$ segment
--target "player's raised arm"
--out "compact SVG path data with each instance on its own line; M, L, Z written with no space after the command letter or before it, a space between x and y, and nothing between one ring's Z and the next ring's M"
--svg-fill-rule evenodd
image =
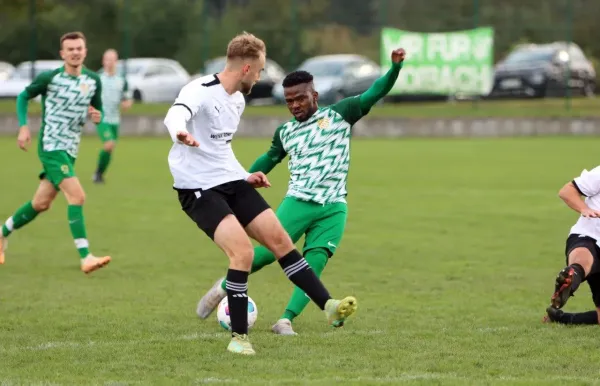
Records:
M280 133L282 126L277 128L273 137L271 145L268 151L257 158L251 166L249 170L250 173L258 172L259 171L267 174L278 164L285 158L287 154L281 142Z
M189 83L182 88L176 100L167 113L165 118L164 123L168 130L173 141L185 144L189 146L197 147L200 145L187 130L187 124L190 119L195 116L203 103L204 97L202 94L202 87L196 83L200 80L196 80Z
M394 85L397 79L405 58L405 50L401 48L394 50L391 54L392 65L389 71L374 82L370 88L360 95L360 104L361 108L364 113L368 112L377 102L387 95Z

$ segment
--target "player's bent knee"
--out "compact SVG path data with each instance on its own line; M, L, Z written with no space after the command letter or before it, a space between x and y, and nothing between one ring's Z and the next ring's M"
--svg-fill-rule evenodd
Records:
M32 206L35 211L39 213L46 211L50 209L52 203L56 197L58 193L54 186L50 182L46 180L42 180L32 200Z
M294 249L296 249L290 238L283 228L279 230L274 232L271 236L267 238L267 243L266 247L274 253L277 258L280 258L286 255Z
M69 205L80 205L78 206L84 205L86 199L85 192L81 191L67 197L67 202L68 200Z
M223 250L230 260L230 267L238 270L249 271L251 267L254 254L254 250L251 242L241 225L233 215L228 215L220 222L215 231L214 236L215 243Z
M264 211L255 218L246 228L246 230L250 236L259 242L273 253L278 259L290 253L295 247L290 237L283 227L273 211L270 209Z
M591 252L587 248L579 247L572 250L569 254L569 264L578 264L582 266L587 274L589 273L593 264L594 258Z
M103 149L107 152L112 152L114 150L115 146L115 142L113 141L109 141L104 144Z
M32 206L35 211L39 213L44 212L50 209L52 202L52 200L45 198L38 198L34 197L32 201Z
M71 177L63 180L60 186L61 191L63 192L66 198L69 205L83 205L85 202L86 196L84 191L79 181L76 177Z

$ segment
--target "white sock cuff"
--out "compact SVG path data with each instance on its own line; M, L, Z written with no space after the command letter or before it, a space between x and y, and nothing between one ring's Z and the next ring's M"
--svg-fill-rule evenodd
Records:
M9 231L10 232L12 232L14 229L14 221L12 216L6 220L5 224L4 224Z
M89 243L87 239L75 239L74 241L77 249L87 248L89 247Z

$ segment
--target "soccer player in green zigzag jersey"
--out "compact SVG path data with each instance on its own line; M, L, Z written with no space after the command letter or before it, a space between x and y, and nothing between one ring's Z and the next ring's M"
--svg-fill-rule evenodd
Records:
M392 65L390 70L380 78L365 92L357 96L344 99L334 105L322 108L318 107L318 94L315 90L312 75L304 71L291 72L283 81L284 93L287 105L294 118L279 127L275 132L270 149L256 160L249 171L268 173L289 154L290 178L288 192L277 210L277 216L295 244L305 234L304 257L319 278L341 241L347 218L346 187L350 158L350 142L353 124L369 113L370 109L389 92L395 83L403 64L406 52L402 49L396 49L391 53ZM302 290L296 287L282 316L272 328L273 333L284 335L296 335L292 327L292 321L300 314L311 300ZM200 318L207 318L226 295L225 280L221 277L198 303L197 313ZM264 247L255 247L251 274L276 261L275 256Z
M116 143L119 135L120 113L120 109L127 110L132 106L133 101L132 96L129 90L127 81L125 76L117 73L118 52L113 49L107 49L103 56L103 72L100 76L102 84L103 120L97 127L98 133L103 145L98 158L97 168L92 180L96 183L104 183L104 175L109 166Z
M80 256L80 266L82 271L87 274L108 264L112 258L108 256L97 258L90 253L83 213L85 193L78 179L75 175L74 166L78 151L83 126L89 115L94 123L99 123L102 118L101 82L97 74L83 67L87 52L85 36L79 32L70 32L60 38L60 54L65 64L57 69L39 74L17 98L17 114L20 127L17 143L20 148L26 152L31 142L31 134L27 124L27 115L28 101L39 95L42 95L42 124L40 130L38 144L38 154L43 170L39 177L41 181L32 199L20 207L2 226L0 237L0 264L5 263L5 253L8 235L34 220L38 214L48 210L60 190L64 193L68 203L67 217L72 235Z

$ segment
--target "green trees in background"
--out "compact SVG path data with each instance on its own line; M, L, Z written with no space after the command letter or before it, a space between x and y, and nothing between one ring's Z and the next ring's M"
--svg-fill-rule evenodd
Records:
M113 46L129 56L166 57L178 59L190 72L197 72L205 59L223 55L225 45L232 36L244 30L257 34L268 43L268 56L291 70L307 57L319 54L350 52L362 53L378 61L379 51L379 29L384 26L427 32L465 29L480 25L490 25L496 29L495 43L496 58L501 58L518 41L541 42L572 39L590 56L600 59L600 25L595 21L600 12L600 0L431 0L424 1L402 0L168 0L0 0L0 60L16 63L30 59L33 52L38 59L58 58L58 38L62 33L73 30L82 30L89 39L88 67L99 68L102 50ZM35 44L31 38L30 6L36 4Z

